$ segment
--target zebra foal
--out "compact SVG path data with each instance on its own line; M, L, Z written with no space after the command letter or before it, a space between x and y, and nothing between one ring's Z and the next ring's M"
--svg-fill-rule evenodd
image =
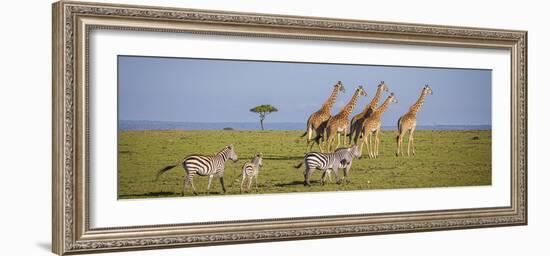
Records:
M164 173L182 163L182 166L186 172L182 193L183 197L186 189L190 183L195 196L197 193L193 181L193 176L196 175L209 177L208 181L207 192L209 192L213 176L218 176L220 179L220 183L224 194L226 192L223 174L224 176L225 165L226 161L230 159L236 162L238 158L233 146L234 145L228 145L215 155L207 156L199 154L187 156L183 161L174 163L166 166L157 172L156 181Z
M255 155L251 162L248 162L243 165L241 176L242 176L242 179L240 187L240 191L242 194L243 190L243 185L245 184L245 180L248 179L248 183L246 191L249 192L251 187L252 181L252 179L254 179L256 188L256 193L258 190L258 179L259 167L263 166L262 161L262 154L260 153L256 155Z
M310 180L314 170L323 170L323 175L320 183L324 186L326 175L330 175L330 170L334 171L338 185L348 176L353 158L360 157L360 153L357 145L350 147L337 149L334 153L324 153L312 152L306 153L302 162L295 166L295 168L300 168L305 163L304 180L304 186L310 186ZM338 172L342 167L344 170L344 177L341 181Z

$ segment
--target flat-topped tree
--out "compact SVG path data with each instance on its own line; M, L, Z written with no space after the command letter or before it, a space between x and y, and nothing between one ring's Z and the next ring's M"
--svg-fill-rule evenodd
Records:
M271 113L273 112L277 112L278 110L277 108L271 105L260 105L250 109L250 112L258 113L259 115L261 127L262 130L264 130L264 127L263 122L266 116Z

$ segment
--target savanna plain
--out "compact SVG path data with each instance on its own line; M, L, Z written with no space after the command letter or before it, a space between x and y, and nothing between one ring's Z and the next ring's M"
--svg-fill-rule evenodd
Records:
M242 166L258 153L263 153L263 163L258 176L258 191L252 186L250 193L255 194L361 190L491 185L491 130L472 130L458 131L420 130L415 132L416 155L395 157L396 131L385 131L381 132L380 155L375 159L368 158L364 151L362 158L353 160L348 183L336 184L334 174L331 182L322 186L320 182L322 171L315 171L312 178L312 186L304 186L303 167L298 169L294 168L302 159L306 151L305 139L300 137L303 131L241 131L233 130L213 131L199 130L195 131L179 130L148 130L144 131L118 131L118 199L169 197L181 196L185 171L180 165L155 180L157 171L168 164L183 160L187 155L196 154L212 155L218 152L226 145L233 144L238 157L238 162L227 161L225 168L225 184L227 191L225 195L240 194L240 175ZM198 176L193 180L199 196L206 196L207 177ZM216 177L212 183L209 195L220 195L222 190L219 181ZM193 196L188 189L186 196Z

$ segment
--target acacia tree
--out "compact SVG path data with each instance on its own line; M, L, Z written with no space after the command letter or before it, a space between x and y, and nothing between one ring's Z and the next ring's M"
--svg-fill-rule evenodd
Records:
M250 109L250 112L258 113L259 115L261 127L262 130L264 130L263 122L266 116L271 113L273 112L277 112L278 110L277 108L271 105L260 105Z

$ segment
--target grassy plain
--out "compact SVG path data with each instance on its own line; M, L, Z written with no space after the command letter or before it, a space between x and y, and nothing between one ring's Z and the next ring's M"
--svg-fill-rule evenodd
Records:
M474 130L468 131L415 131L416 156L395 157L395 131L382 132L379 158L375 159L364 158L354 160L350 173L350 184L337 185L333 182L321 187L319 183L321 172L317 170L313 175L311 188L303 186L303 167L296 170L293 166L300 162L305 151L305 139L298 137L303 131L192 131L170 130L168 131L119 131L118 152L118 195L119 199L181 196L184 171L180 165L161 176L159 180L155 181L156 171L166 165L182 159L187 155L196 153L205 154L214 154L226 145L234 144L239 159L237 163L227 162L225 174L227 194L239 194L240 182L237 178L244 163L250 160L255 153L262 152L265 158L259 176L259 191L254 193L278 193L381 189L491 185L491 132ZM207 178L197 176L194 180L199 195L205 195ZM218 179L214 179L210 195L220 195L221 188Z

